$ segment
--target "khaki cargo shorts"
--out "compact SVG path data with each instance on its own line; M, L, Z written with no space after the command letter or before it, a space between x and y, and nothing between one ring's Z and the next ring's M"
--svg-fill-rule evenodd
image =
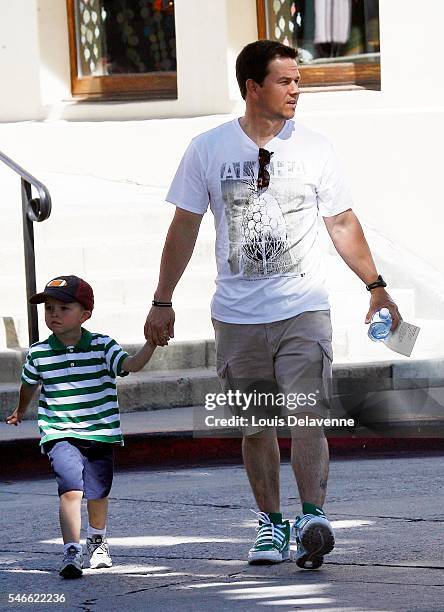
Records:
M285 320L263 324L231 324L212 319L215 331L217 372L224 394L231 390L250 395L250 405L230 407L231 413L240 416L248 416L248 422L239 427L244 435L253 435L268 428L277 414L286 419L293 414L293 422L286 421L291 426L298 415L305 414L325 418L328 414L332 366L332 330L329 310L305 312ZM258 400L260 392L267 393L271 390L275 395L274 405L264 408L264 402ZM267 415L272 415L266 421L260 420ZM257 415L252 419L253 412Z

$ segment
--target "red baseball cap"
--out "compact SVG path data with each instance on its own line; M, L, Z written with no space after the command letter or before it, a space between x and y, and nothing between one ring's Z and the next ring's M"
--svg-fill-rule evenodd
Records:
M92 288L85 280L73 275L61 276L55 278L48 282L43 292L33 295L29 300L30 303L35 304L43 303L48 296L67 303L76 301L85 307L86 310L92 311L94 307L94 296Z

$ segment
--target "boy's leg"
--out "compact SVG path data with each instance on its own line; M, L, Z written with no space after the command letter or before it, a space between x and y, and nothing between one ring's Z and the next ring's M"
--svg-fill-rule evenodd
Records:
M102 443L96 443L87 451L84 472L85 494L87 498L87 505L89 522L87 532L87 548L90 558L90 567L94 569L111 567L112 563L106 538L106 525L108 509L108 496L112 485L114 456L112 444Z
M81 502L83 495L83 457L81 452L72 441L67 439L50 444L46 450L58 484L58 491L60 498L60 506L59 511L60 523L64 544L64 555L60 571L60 575L66 578L77 578L81 576L83 564L82 548L80 544L81 510Z
M94 530L103 531L106 527L106 523L108 508L108 497L100 499L89 499L87 502L87 506L89 521L89 525L93 531Z
M79 543L80 539L81 513L81 502L83 495L83 473L84 465L82 453L70 439L56 441L45 448L57 481L60 500L60 506L59 513L61 529L64 543Z
M89 525L92 529L96 529L99 533L105 529L108 509L108 496L112 486L114 467L114 454L113 445L109 443L94 443L85 452L84 479L84 487L89 519Z
M59 515L62 534L64 544L73 543L80 543L81 515L81 503L83 496L83 491L72 490L64 493L60 496L60 504Z

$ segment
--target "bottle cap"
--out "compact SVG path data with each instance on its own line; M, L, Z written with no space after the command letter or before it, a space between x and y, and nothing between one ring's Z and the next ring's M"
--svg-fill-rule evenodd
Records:
M390 313L389 309L386 308L382 308L380 311L380 317L383 318L388 318L390 317Z

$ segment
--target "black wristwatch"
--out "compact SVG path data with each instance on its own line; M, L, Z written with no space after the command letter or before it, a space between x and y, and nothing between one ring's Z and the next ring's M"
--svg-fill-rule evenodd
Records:
M381 275L378 275L378 277L376 281L365 286L368 291L370 291L375 288L380 287L386 287L387 285L387 283L386 283Z

